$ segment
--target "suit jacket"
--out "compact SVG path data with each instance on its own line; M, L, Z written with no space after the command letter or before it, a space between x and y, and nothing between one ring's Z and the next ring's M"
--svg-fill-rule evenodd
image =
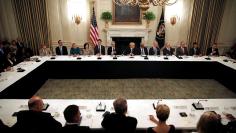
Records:
M17 121L12 127L14 131L28 133L40 133L44 132L53 131L57 130L62 127L61 123L57 121L52 117L50 113L43 112L39 112L30 110L24 110L26 111L21 111L17 113Z
M59 47L60 46L56 47L56 55L68 55L67 47L66 46L62 46L62 54Z
M169 50L166 48L164 48L163 51L163 55L173 55L175 50L174 48L170 48L170 50Z
M94 49L94 55L96 55L100 53L98 46L97 44ZM102 44L101 47L101 55L105 55L105 48Z
M188 55L188 52L187 47L184 47L184 52L181 47L178 47L176 50L176 56L179 56Z
M101 124L104 129L105 127L105 130L111 133L134 133L136 129L137 123L137 119L135 118L123 115L114 113L112 113L107 115L106 115L103 120Z
M218 48L217 48L213 50L212 51L212 47L211 47L207 49L207 55L218 56L219 56L219 53ZM215 53L212 52L215 51Z
M132 53L135 55L140 55L141 53L139 52L141 51L136 48L135 47L132 51L134 51ZM128 48L124 51L124 55L129 55L131 53L131 50L132 49Z
M155 54L154 49L152 46L149 50L149 55L154 55ZM160 55L160 48L156 48L157 50L157 55Z
M143 48L144 50L145 55L148 55L148 49L145 47ZM141 51L141 47L137 50L139 50L140 54L142 54Z
M194 53L194 48L191 48L189 51L189 55L191 56L196 55L200 55L200 49L198 48L196 48L196 53Z
M112 51L112 47L109 47L107 51L107 54L110 55L111 55ZM115 48L116 54L114 55L119 55L120 54L117 48Z
M1 119L0 120L0 131L3 133L10 133L10 127L9 127L3 123Z
M87 126L80 126L76 124L71 124L73 125L66 125L63 127L61 129L59 133L90 133L91 131L89 127Z

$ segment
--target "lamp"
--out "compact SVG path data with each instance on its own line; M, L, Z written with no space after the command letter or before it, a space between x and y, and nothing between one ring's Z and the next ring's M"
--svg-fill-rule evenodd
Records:
M120 6L137 6L137 4L140 8L142 12L143 13L145 13L149 8L151 3L154 6L166 6L164 5L170 6L176 3L178 1L176 0L113 0L114 3Z
M78 15L74 15L72 18L72 19L75 23L75 24L79 25L81 23L82 19L82 17Z

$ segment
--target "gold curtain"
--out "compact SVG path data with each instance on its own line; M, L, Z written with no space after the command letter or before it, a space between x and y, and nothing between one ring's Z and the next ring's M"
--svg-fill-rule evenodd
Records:
M46 4L46 0L12 0L12 3L15 16L17 23L18 32L23 41L26 43L26 46L32 49L34 54L38 55L39 53L39 48L42 43L49 44L50 44L51 37L50 34L50 30L47 17Z
M188 43L191 48L193 43L193 42L197 42L199 44L202 54L206 54L207 48L211 46L212 44L213 43L217 41L218 36L222 20L226 1L224 0L196 0L194 1L192 17L191 22L190 33L188 37Z

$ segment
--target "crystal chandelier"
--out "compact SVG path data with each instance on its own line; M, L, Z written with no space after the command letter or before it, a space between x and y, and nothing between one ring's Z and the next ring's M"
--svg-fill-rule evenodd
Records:
M143 13L147 11L147 8L148 10L151 4L154 6L166 6L164 5L170 6L176 3L178 1L176 0L113 0L114 3L120 6L136 6L138 5L142 11Z

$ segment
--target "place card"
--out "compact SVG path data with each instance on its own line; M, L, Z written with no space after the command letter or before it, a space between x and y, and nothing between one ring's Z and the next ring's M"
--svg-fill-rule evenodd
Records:
M174 106L175 109L187 109L187 106L186 105L183 105L179 106Z
M204 107L205 110L213 111L214 110L219 110L219 107Z

